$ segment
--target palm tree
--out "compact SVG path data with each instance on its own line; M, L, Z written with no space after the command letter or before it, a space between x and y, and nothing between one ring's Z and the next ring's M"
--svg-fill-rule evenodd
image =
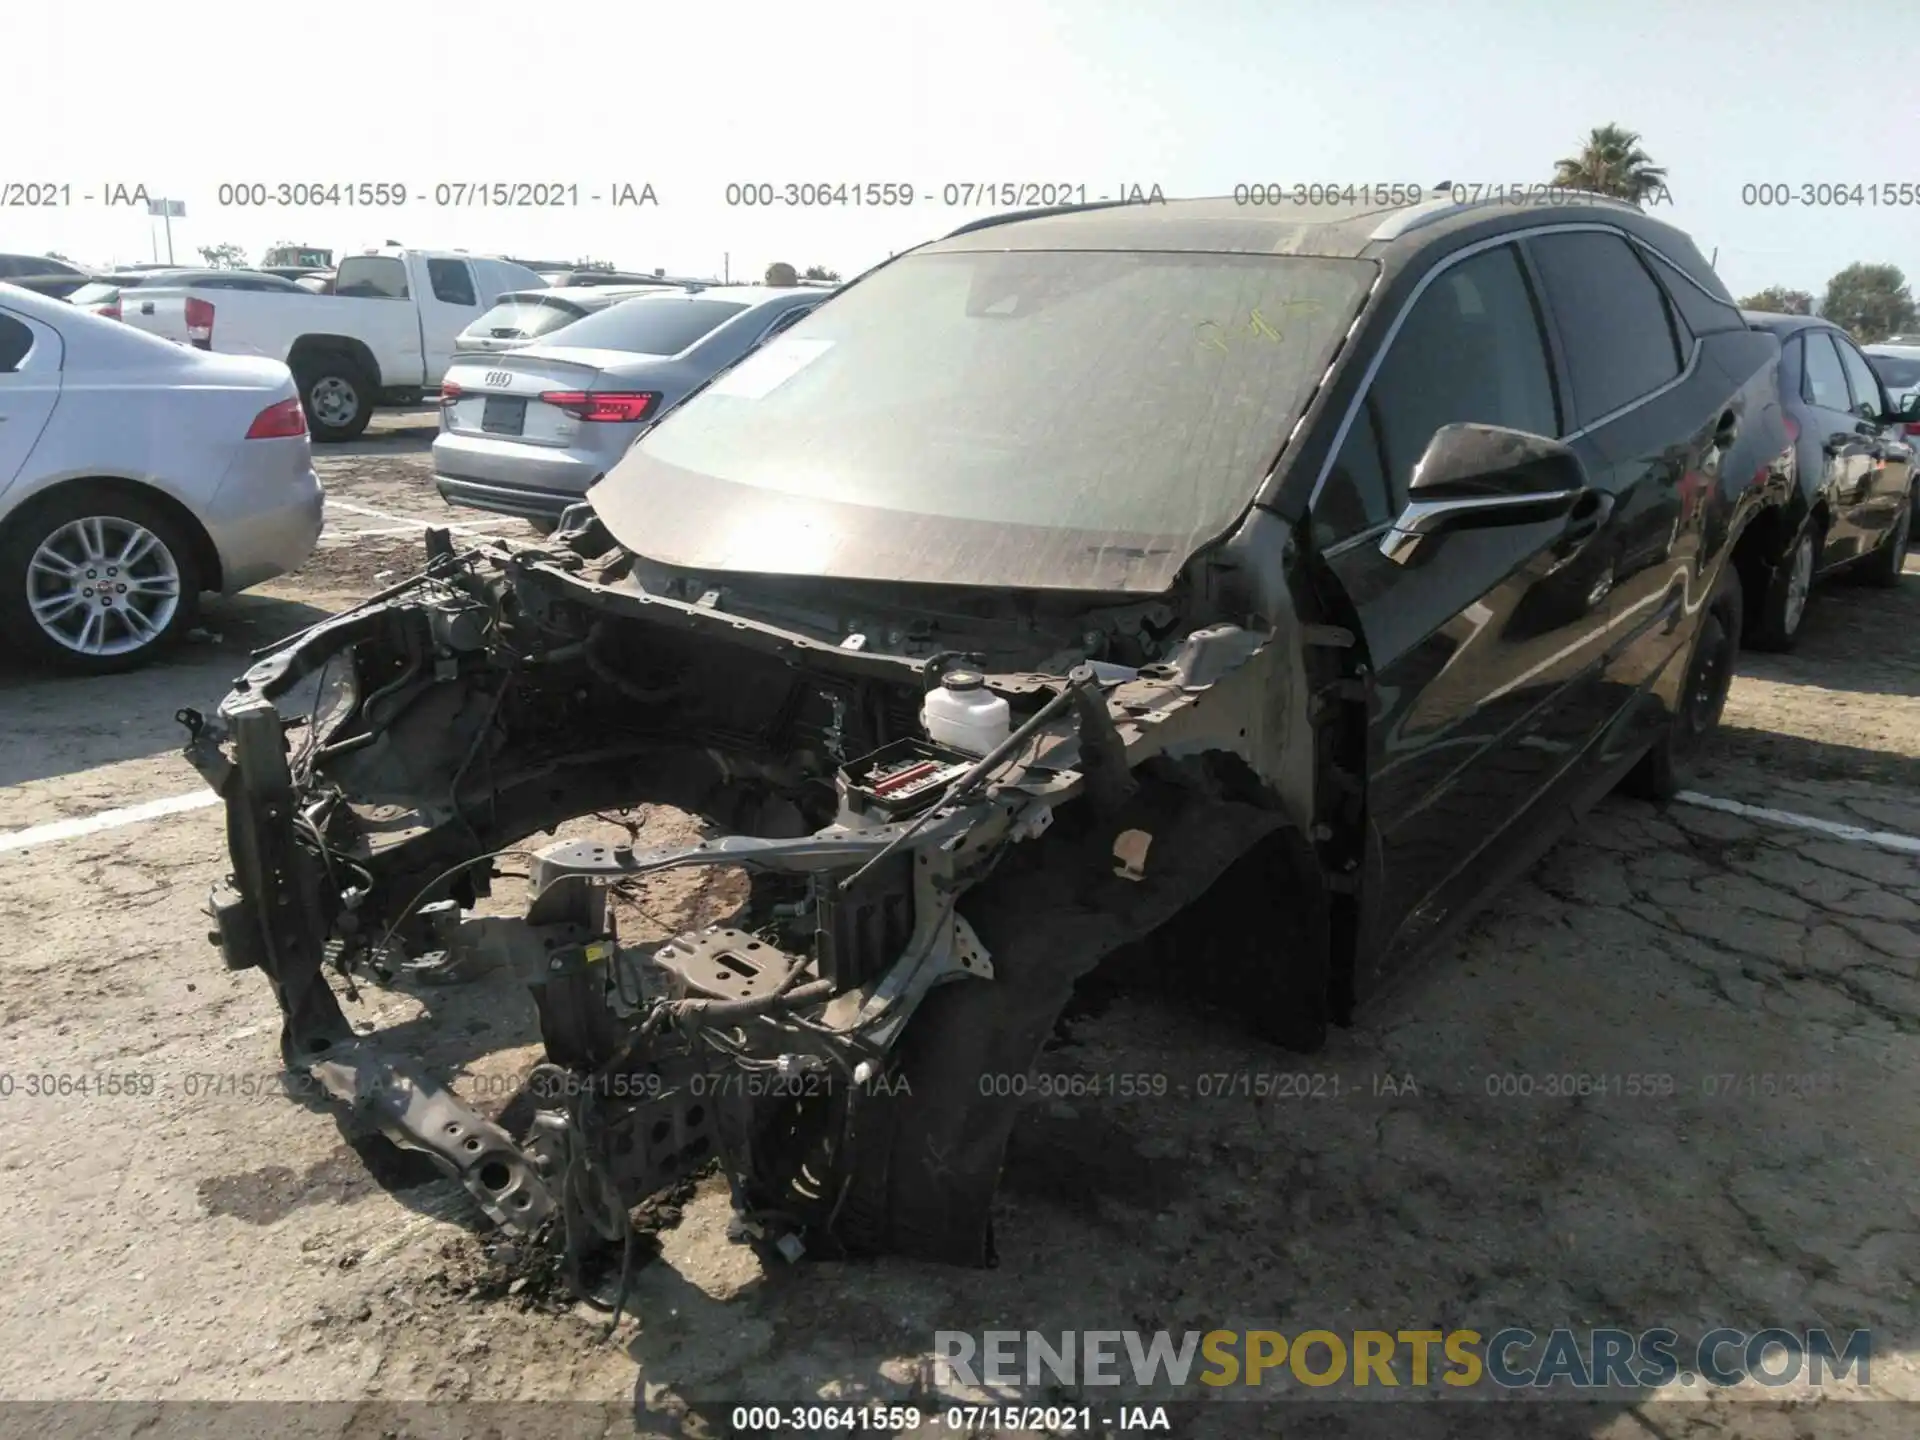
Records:
M1640 135L1611 123L1592 130L1577 156L1557 160L1554 184L1614 196L1637 204L1666 188L1666 170L1653 164L1650 156L1639 147Z

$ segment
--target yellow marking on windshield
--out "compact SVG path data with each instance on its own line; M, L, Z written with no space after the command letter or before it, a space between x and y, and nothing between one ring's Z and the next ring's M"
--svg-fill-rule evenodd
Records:
M1194 329L1200 345L1217 350L1221 353L1229 353L1228 337L1242 336L1274 343L1284 343L1285 332L1266 318L1262 308L1253 308L1244 322L1235 322L1230 328L1211 320L1203 321ZM1279 301L1280 310L1296 308L1319 309L1320 302L1310 299Z

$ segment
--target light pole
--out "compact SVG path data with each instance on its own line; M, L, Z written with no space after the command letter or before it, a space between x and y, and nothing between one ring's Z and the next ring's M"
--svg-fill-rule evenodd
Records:
M150 218L156 216L163 218L166 234L169 266L174 263L174 254L171 236L171 218L185 218L184 202L161 198L148 200L148 210Z

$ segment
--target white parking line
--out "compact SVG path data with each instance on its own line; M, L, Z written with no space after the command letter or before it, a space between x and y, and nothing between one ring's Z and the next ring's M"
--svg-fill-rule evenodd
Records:
M342 543L363 538L388 538L402 536L414 536L421 533L421 527L415 524L358 529L336 529L328 531L322 538L323 542Z
M1682 791L1673 796L1677 802L1778 825L1803 829L1857 843L1862 843L1909 854L1920 855L1920 838L1892 832L1878 831L1781 810L1756 806L1690 791Z
M0 834L0 852L22 850L175 814L206 808L220 803L220 797L210 789L197 791L18 830Z
M512 517L475 521L471 525L421 519L392 513L329 498L326 502L326 508L384 521L402 528L392 533L405 533L410 529L442 528L452 533L484 538L492 538L490 532L479 527L483 525L515 524Z

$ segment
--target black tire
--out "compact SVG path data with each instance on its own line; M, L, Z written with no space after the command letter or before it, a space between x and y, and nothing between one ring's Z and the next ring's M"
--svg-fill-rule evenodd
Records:
M1798 639L1811 596L1812 584L1820 550L1821 528L1815 516L1807 517L1778 564L1768 574L1753 628L1743 639L1752 650L1779 653L1791 652Z
M1721 718L1739 653L1742 633L1743 598L1739 576L1729 562L1702 619L1689 657L1681 695L1665 731L1621 783L1624 793L1664 804L1689 786L1702 744Z
M1911 504L1901 508L1892 531L1883 543L1866 561L1862 567L1862 576L1868 583L1881 588L1894 588L1900 584L1912 534L1913 508Z
M348 357L330 354L305 357L294 370L301 401L313 440L318 443L345 443L363 435L371 420L376 398L373 385L362 369Z
M164 507L136 493L103 484L70 487L26 506L8 521L0 538L0 625L34 662L75 674L109 674L138 668L177 640L194 624L202 581L194 538ZM136 529L152 541L125 569L109 563ZM63 584L48 566L49 560L77 562L68 582L73 605L54 610ZM94 543L85 530L87 521L98 521L103 559L89 565L84 549ZM169 608L157 587L170 584L174 594ZM156 587L155 594L128 602L144 587ZM29 570L44 545L49 548L40 565ZM37 599L29 590L30 583L41 588ZM145 627L153 631L142 639L137 632Z

